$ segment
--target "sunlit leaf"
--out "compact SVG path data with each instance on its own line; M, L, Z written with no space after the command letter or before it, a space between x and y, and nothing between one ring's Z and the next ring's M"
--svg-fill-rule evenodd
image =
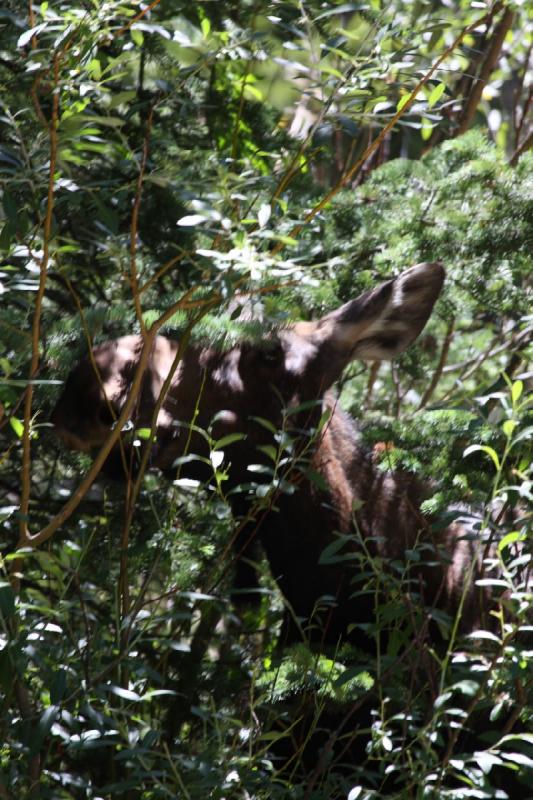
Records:
M431 109L438 102L445 91L446 87L444 83L440 83L435 86L430 93L428 99L428 108Z
M22 438L24 431L24 426L21 420L13 416L10 419L10 424L13 430L18 437Z
M472 453L480 451L486 453L490 457L498 471L500 470L500 463L499 458L495 450L489 446L485 445L471 445L465 449L463 453L463 457L466 457Z
M524 385L522 380L517 380L512 384L511 391L511 395L513 404L517 403L521 396L523 391L523 385Z

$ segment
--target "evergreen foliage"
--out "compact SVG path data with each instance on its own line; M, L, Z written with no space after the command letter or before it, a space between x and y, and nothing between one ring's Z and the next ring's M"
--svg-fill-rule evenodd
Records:
M328 202L320 201L346 174L457 35L487 12L479 3L328 3L167 0L147 6L110 0L105 3L43 3L29 12L13 2L0 12L0 254L0 798L65 799L303 800L533 797L531 706L531 398L531 283L533 240L533 153L511 157L526 137L524 62L531 38L524 4L497 3L485 27L471 29L376 150ZM429 480L425 509L439 526L459 514L494 543L501 575L492 584L516 620L458 641L455 620L434 612L443 647L417 646L418 613L408 605L403 568L362 557L359 565L376 600L375 654L344 644L332 652L317 652L304 643L283 651L278 645L284 600L259 553L259 603L243 609L232 594L233 539L240 523L225 491L227 465L212 458L209 485L148 471L132 507L132 487L97 480L55 533L39 547L30 547L19 530L41 531L75 495L92 458L63 450L47 422L65 377L90 344L149 327L168 311L162 334L226 349L243 339L255 344L293 319L315 318L423 259L446 264L446 288L422 337L391 365L354 364L346 372L338 394L382 470L402 469ZM515 14L465 136L455 137L459 109L469 103L468 75L477 74L507 12ZM265 509L270 489L252 482L244 488ZM209 430L204 432L212 452L220 448ZM341 538L333 556L345 558Z

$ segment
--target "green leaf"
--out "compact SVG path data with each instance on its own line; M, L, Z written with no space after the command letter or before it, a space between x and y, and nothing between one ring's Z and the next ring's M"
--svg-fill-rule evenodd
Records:
M428 141L431 136L433 129L433 125L431 121L427 118L423 118L422 123L421 132L421 136L424 141Z
M277 428L273 424L273 423L266 419L262 417L254 416L250 416L250 419L256 422L269 431L275 434L277 433Z
M18 218L19 212L16 201L6 188L4 190L2 200L2 204L7 218L16 224Z
M143 45L144 40L144 36L141 30L135 28L131 28L130 31L131 38L135 44L139 47Z
M398 102L396 107L398 111L402 110L407 103L410 99L411 97L411 93L407 93L402 96Z
M257 447L257 451L258 450L264 453L275 463L276 463L278 456L278 452L276 448L272 445L262 445Z
M513 444L515 445L519 442L524 440L528 440L529 438L533 438L533 426L529 426L520 432L514 439Z
M108 106L109 109L112 109L120 105L129 103L132 100L137 96L137 92L133 90L125 91L118 92L112 96Z
M352 667L344 670L334 681L333 685L335 688L339 688L350 681L353 681L355 685L364 690L372 688L374 681L368 672L363 670L359 667Z
M349 560L355 557L353 552L348 552L341 555L337 555L342 548L347 544L353 542L353 537L346 535L342 535L335 539L321 551L318 564L324 565L337 563Z
M488 751L479 751L474 753L474 759L481 769L484 774L488 774L494 765L499 765L503 763L501 759L496 755Z
M80 114L80 120L84 122L88 122L99 125L115 128L121 127L126 121L118 117L110 116L100 116L96 115Z
M263 204L260 208L258 214L258 223L261 228L265 227L269 220L271 215L271 208L270 204Z
M501 640L496 635L489 631L483 630L477 630L467 634L467 638L470 638L474 640L481 639L495 642L496 643L501 644Z
M525 540L525 535L520 533L519 531L513 531L504 536L498 544L498 549L500 553L507 547L516 542Z
M16 233L16 228L10 220L3 227L0 236L0 250L8 250L11 242L14 237Z
M10 424L16 435L20 438L22 438L24 431L24 426L21 420L15 417L10 417Z
M459 692L464 695L469 697L473 697L479 689L479 683L473 680L466 679L456 683L450 687L451 690Z
M508 419L503 422L502 427L504 433L509 440L511 438L514 431L518 424L519 423L515 420Z
M474 452L480 451L484 452L489 455L498 471L500 470L500 463L498 455L494 449L486 445L471 445L465 449L463 453L463 457L467 457L469 455Z
M433 88L429 95L428 100L428 108L431 109L440 99L444 92L446 87L444 83L440 83Z
M310 468L305 470L304 474L306 478L310 481L320 489L324 491L328 491L329 486L323 475L314 470Z
M98 81L100 80L102 72L100 61L94 57L89 63L87 69L88 73L93 80Z
M497 746L500 747L503 743L511 741L515 741L526 742L531 745L533 745L533 733L524 732L522 733L518 733L508 734L504 736L498 741Z
M67 671L61 667L54 674L50 686L50 698L53 704L60 703L64 696L66 691L66 685Z
M511 391L511 396L513 404L514 405L517 403L523 391L523 380L517 380L512 384Z
M213 450L217 450L222 449L228 445L233 443L237 441L240 441L246 438L246 434L240 433L233 433L225 436L216 441L213 446Z
M448 700L452 697L452 691L446 691L437 697L434 703L434 708L437 710L444 706Z

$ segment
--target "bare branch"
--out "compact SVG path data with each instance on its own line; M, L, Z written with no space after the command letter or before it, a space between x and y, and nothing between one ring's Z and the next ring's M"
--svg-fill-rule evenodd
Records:
M455 319L452 319L448 326L441 350L439 360L429 385L423 395L417 410L422 409L430 400L442 376L448 355L450 346L453 339L455 324Z
M53 64L53 72L54 84L51 119L49 124L50 152L47 203L43 232L43 254L40 262L39 283L35 301L32 329L32 354L29 375L29 383L26 390L24 405L24 428L22 440L22 454L20 520L19 527L21 541L25 538L30 496L31 470L31 425L33 390L33 380L38 372L42 305L45 291L50 253L50 247L54 202L54 183L57 155L57 129L59 105L59 56L55 54Z
M486 56L481 68L480 73L472 89L462 112L458 127L454 133L455 136L459 136L467 131L471 125L479 104L483 90L487 83L496 65L507 33L511 27L514 17L514 13L508 8L506 8L499 23L496 27Z

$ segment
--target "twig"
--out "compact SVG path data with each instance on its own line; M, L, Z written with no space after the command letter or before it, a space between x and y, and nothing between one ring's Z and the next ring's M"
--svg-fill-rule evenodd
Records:
M524 122L527 117L529 109L533 96L533 86L529 86L528 94L521 112L519 121L517 118L518 102L520 101L524 87L525 80L529 70L529 65L533 49L533 45L530 45L527 52L524 62L524 68L521 75L519 83L515 91L515 105L513 111L514 132L515 136L514 140L515 148L518 146L522 129Z
M347 71L345 76L339 82L322 108L320 112L291 161L291 163L279 182L272 195L270 202L272 206L290 182L300 169L300 162L308 143L312 138L315 132L329 110L339 90L343 88L354 73L356 68L353 64Z
M125 25L112 35L114 39L120 36L127 31L136 23L140 20L154 8L159 4L161 0L153 0L149 5L145 7L134 17Z
M138 221L144 176L148 157L149 147L149 142L153 118L153 106L151 106L147 117L141 162L139 168L139 173L137 178L135 196L132 211L130 230L130 283L137 319L142 333L144 336L145 327L142 315L142 310L138 288L138 279L136 262L137 246Z
M394 362L390 362L391 377L395 392L394 414L395 420L400 418L402 395L401 390L401 384L397 364Z
M170 259L156 271L156 273L147 280L142 286L138 287L138 294L141 295L155 283L175 265L188 255L190 253L183 251L176 256L175 256Z
M47 204L43 230L43 254L40 262L39 283L35 301L32 329L32 352L29 375L29 383L26 392L24 407L24 427L22 441L21 495L19 531L21 543L25 539L30 497L31 469L31 425L33 390L33 381L38 371L39 363L40 330L42 306L45 291L50 252L50 244L54 203L54 177L56 168L57 150L57 127L59 104L59 56L55 54L53 62L54 86L51 121L49 126L50 144L50 153Z
M372 397L372 393L379 370L381 363L380 361L373 361L370 365L369 369L369 373L365 395L364 403L363 405L364 409L369 409Z
M533 129L524 139L522 142L515 150L509 161L509 166L515 166L517 163L521 155L528 150L533 146Z
M493 35L487 55L481 67L480 73L471 91L465 106L464 106L459 124L453 136L459 136L466 132L469 128L475 115L484 88L491 74L495 67L503 45L505 37L511 26L514 18L514 13L508 8L506 8L499 23L496 27Z
M422 409L429 402L442 376L447 359L454 332L455 324L455 319L453 317L448 326L441 350L439 360L429 385L423 395L417 410Z
M36 23L34 10L33 5L33 0L28 0L28 20L30 28L31 29L35 28L35 23ZM37 46L37 38L34 33L31 38L31 48L34 50Z
M232 133L232 147L231 156L234 161L237 158L239 137L239 130L244 108L244 103L245 91L247 83L247 77L250 69L251 59L249 59L246 64L243 76L241 82L239 101L239 105Z

